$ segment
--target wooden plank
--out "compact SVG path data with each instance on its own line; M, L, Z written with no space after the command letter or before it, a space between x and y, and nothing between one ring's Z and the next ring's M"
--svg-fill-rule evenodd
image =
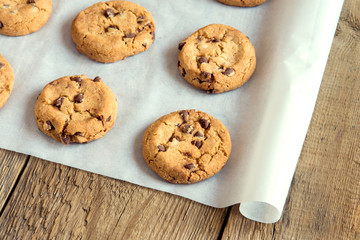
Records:
M8 198L10 193L14 186L26 162L27 155L22 154L9 151L0 148L0 214Z
M30 158L28 165L15 191L0 218L0 238L19 239L50 239L54 238L61 239L101 239L105 236L110 239L217 239L221 231L228 209L217 209L202 205L183 198L116 180L35 158Z
M274 224L264 224L250 220L242 216L239 211L239 205L236 205L231 208L231 211L223 234L221 239L224 240L239 239L244 240L249 239L247 240L266 239L272 239L273 234L274 230Z
M360 68L359 64L360 48L360 0L345 0L344 5L317 102L315 110L303 148L282 217L278 223L267 225L253 222L241 216L236 208L232 208L227 225L224 231L223 239L360 239L360 233L360 98Z

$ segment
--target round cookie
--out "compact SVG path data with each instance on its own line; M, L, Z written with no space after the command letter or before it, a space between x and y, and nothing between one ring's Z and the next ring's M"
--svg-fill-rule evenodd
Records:
M4 57L0 54L0 109L2 108L8 99L11 93L13 88L14 78L13 71L11 67Z
M0 33L5 35L12 36L17 36L26 35L37 31L44 26L47 22L50 16L52 9L52 0L0 0Z
M181 74L189 83L198 88L205 90L209 93L219 93L235 89L246 83L253 73L256 66L256 62L255 49L247 37L237 29L226 25L218 24L212 24L200 29L181 42L178 47L180 51L178 55L178 67Z
M93 79L88 78L84 75L79 75L75 76L66 76L53 81L46 85L37 99L34 112L38 128L47 135L64 144L75 143L86 143L101 138L111 129L115 122L117 114L117 102L115 96L109 87L102 81L100 77L96 77Z
M266 2L268 0L217 0L220 2L227 5L243 7L252 7L260 5Z
M78 14L78 16L73 21L71 30L72 38L79 52L98 62L109 63L118 61L124 59L129 56L135 55L148 49L155 39L155 25L151 13L141 6L131 2L125 1L110 1L106 2L100 2L93 5Z
M229 133L225 126L218 120L203 112L192 110L183 110L168 114L160 118L148 127L143 137L143 155L146 162L150 167L154 171L162 178L172 183L184 183L188 184L197 182L208 178L219 172L225 165L231 153L231 141Z

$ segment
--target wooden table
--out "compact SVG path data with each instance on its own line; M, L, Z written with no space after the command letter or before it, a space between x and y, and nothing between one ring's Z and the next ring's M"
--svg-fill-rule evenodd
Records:
M0 239L156 239L360 239L360 5L360 0L345 0L313 116L302 151L281 219L276 224L261 224L242 217L238 209L239 205L221 209L213 208L176 196L57 164L26 155L0 149Z

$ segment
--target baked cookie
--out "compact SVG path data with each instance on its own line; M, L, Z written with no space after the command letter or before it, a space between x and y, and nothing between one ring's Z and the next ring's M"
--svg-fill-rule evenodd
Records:
M110 1L106 2L100 2L93 5L78 14L74 20L71 27L72 38L79 52L98 62L109 63L124 59L129 56L135 55L148 49L155 39L155 25L151 13L141 6L131 2L125 1Z
M14 78L13 71L11 67L4 57L0 54L0 109L2 108L8 99L11 93L13 88Z
M88 78L84 75L78 75L76 76L66 76L53 81L46 85L37 99L34 112L38 128L47 135L64 144L75 143L86 143L102 137L111 129L115 122L117 114L117 102L115 96L109 87L108 88L99 76L92 79Z
M183 110L168 114L162 117L149 126L145 132L143 139L143 155L146 162L150 167L154 171L162 178L172 183L194 183L208 178L219 172L225 165L229 157L231 150L231 141L229 133L225 126L218 120L203 112L192 110Z
M260 5L266 2L268 0L217 0L220 2L227 5L243 7L252 7Z
M255 50L248 37L235 28L226 25L218 24L212 24L200 29L181 42L178 47L180 51L178 55L178 67L181 74L189 83L198 88L205 90L209 93L219 93L235 89L247 82L255 70L256 62Z
M52 9L52 0L0 0L0 33L5 35L12 36L17 36L26 35L37 31L44 26L47 22L50 16Z

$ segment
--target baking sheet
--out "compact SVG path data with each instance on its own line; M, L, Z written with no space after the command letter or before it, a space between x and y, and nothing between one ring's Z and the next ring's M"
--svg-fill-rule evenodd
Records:
M273 0L255 8L242 8L227 6L212 0L151 1L134 0L153 14L156 26L156 41L146 52L112 64L105 64L94 62L77 51L70 35L71 24L77 13L98 1L56 0L53 4L53 11L48 23L38 32L22 37L0 36L0 52L9 62L14 70L15 80L13 92L8 102L0 111L0 147L92 172L182 196L215 207L225 207L241 202L240 210L245 217L267 223L276 222L280 217L311 118L343 0L305 0L301 1ZM142 137L147 126L161 116L181 109L196 109L206 112L222 121L229 129L233 144L233 150L227 166L217 175L205 181L190 185L173 185L162 180L146 166L142 156ZM88 144L64 146L37 130L33 111L36 97L47 83L61 76L84 74L90 77L100 76L114 92L118 101L118 117L113 129L103 138ZM191 86L182 78L177 69L178 43L198 29L212 23L226 24L238 29L248 36L255 47L257 58L257 68L249 82L237 90L216 95L209 95Z

